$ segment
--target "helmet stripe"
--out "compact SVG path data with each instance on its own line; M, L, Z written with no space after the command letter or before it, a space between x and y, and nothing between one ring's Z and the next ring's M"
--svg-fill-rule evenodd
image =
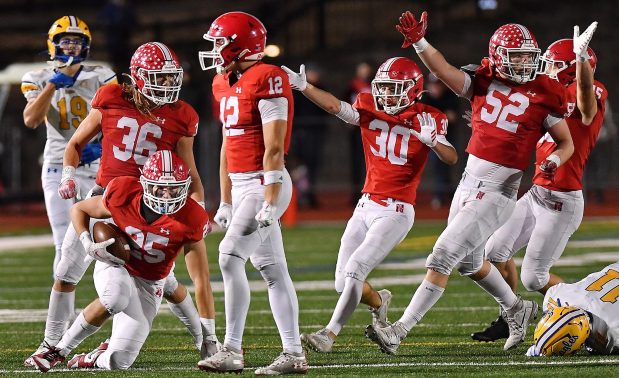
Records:
M153 44L157 46L161 51L164 55L164 57L166 61L170 61L173 60L172 55L170 51L167 46L159 42L153 42Z
M399 57L395 57L387 60L384 64L384 71L390 71L391 66L395 61Z
M69 15L71 16L67 16L69 17L70 25L72 27L77 27L78 25L77 21L75 16Z
M524 40L531 40L532 38L530 33L528 29L524 26L520 24L513 24L522 32Z
M172 172L172 159L170 151L166 150L164 150L163 152L162 150L163 173L166 174L171 174Z

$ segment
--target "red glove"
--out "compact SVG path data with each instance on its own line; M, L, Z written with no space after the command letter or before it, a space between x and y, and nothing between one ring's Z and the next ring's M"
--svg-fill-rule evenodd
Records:
M401 47L406 48L424 38L427 26L427 12L423 12L418 22L410 11L406 11L399 19L399 25L396 25L396 29L404 36L404 41Z
M76 197L78 190L76 182L74 178L75 172L75 167L67 166L63 168L61 180L58 189L59 196L64 199L70 199Z
M551 154L545 159L540 163L540 171L542 177L548 180L553 181L557 170L560 164L560 158L556 155Z

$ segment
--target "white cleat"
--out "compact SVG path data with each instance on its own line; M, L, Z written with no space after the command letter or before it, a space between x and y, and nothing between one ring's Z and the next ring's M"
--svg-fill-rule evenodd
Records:
M242 354L231 350L225 347L224 347L219 351L210 357L209 357L198 362L198 368L206 371L220 373L227 373L231 372L240 373L244 370L244 358Z
M212 356L222 349L222 344L218 341L216 337L211 336L207 336L204 340L201 345L200 351L201 359L203 360Z
M365 332L366 337L378 345L381 351L388 354L395 355L399 346L400 346L401 340L395 329L397 322L393 325L390 325L386 327L382 327L371 325L367 325Z
M391 303L392 295L390 291L385 289L378 291L378 293L382 300L380 307L376 309L372 307L368 308L372 315L372 325L380 327L385 327L389 325L387 315L390 304Z
M88 353L76 354L67 364L68 369L92 369L97 368L96 362L100 355L104 353L107 349L109 345L110 340L108 339L103 342L95 349Z
M304 353L294 353L282 352L269 366L258 368L255 372L256 375L273 375L296 374L306 374L309 368Z
M334 342L335 341L328 336L330 332L326 327L314 333L306 334L301 334L301 341L308 347L313 350L317 352L323 353L327 353L331 352Z
M44 353L50 350L53 346L44 341L43 340L35 352L25 359L24 364L25 367L31 367L36 368L37 366L34 361L32 357L35 355Z
M518 301L510 309L506 310L506 321L508 325L510 335L505 344L504 345L504 350L506 351L514 348L524 341L526 335L527 327L536 318L538 310L538 306L536 302L528 300L524 300L519 297Z

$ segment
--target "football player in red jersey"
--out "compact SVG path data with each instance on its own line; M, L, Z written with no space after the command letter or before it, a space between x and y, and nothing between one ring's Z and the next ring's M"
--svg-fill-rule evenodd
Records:
M298 90L324 110L335 115L347 123L360 127L366 163L366 178L363 193L341 239L335 276L335 289L341 295L328 325L315 333L301 334L302 341L312 349L321 352L330 352L337 336L360 302L368 305L373 317L373 325L387 326L387 313L392 294L387 290L376 291L366 280L368 275L404 238L413 226L416 193L430 150L434 151L440 159L449 164L457 163L457 152L446 139L448 121L445 114L430 106L418 102L423 92L423 75L416 63L410 59L401 57L387 59L379 68L372 83L372 93L359 93L354 105L341 101L331 94L307 83L303 64L298 74L282 66L288 74L292 88Z
M203 239L210 229L208 215L202 206L187 196L191 178L183 160L169 150L159 150L146 160L140 177L128 176L114 178L107 184L104 196L96 196L77 203L71 209L71 219L84 248L91 256L106 252L104 248L114 242L114 238L98 243L93 242L89 231L90 218L103 219L112 218L113 222L131 238L133 246L130 258L127 262L112 263L99 261L95 264L94 277L98 297L85 308L55 346L32 357L36 367L44 372L65 360L69 353L87 337L98 331L102 324L113 315L114 326L110 340L91 352L75 355L68 363L69 369L96 368L112 370L130 368L136 358L149 333L162 299L165 282L179 253L184 249L187 265L193 264L190 254L202 252L197 244L204 245ZM193 281L197 290L207 290L203 286L208 282L198 279Z
M174 52L162 43L155 42L141 45L133 55L130 66L132 83L123 85L111 84L98 90L92 102L92 109L69 142L65 151L63 175L59 191L62 197L69 198L75 195L75 180L73 175L84 145L99 132L103 133L101 165L96 180L98 186L90 192L100 195L112 178L123 176L139 177L139 170L149 156L161 149L174 150L187 163L192 180L190 196L202 204L204 200L203 187L193 158L193 138L197 132L198 116L191 106L178 98L182 82L182 69ZM185 287L177 281L173 273L167 279L164 294L172 310L187 327L194 338L197 347L202 350L202 357L216 352L215 320L214 302L209 281L208 265L205 245L195 244L200 250L187 256L192 262L188 267L195 278L205 282L200 287L207 290L195 292L199 315ZM92 260L84 259L86 254L73 227L69 227L63 242L62 255L51 294L44 339L36 353L57 343L62 335L66 322L74 310L75 288ZM114 262L113 256L100 254L99 259L107 257Z
M384 351L393 354L412 328L442 296L453 268L457 267L460 274L471 278L497 301L506 312L510 335L504 346L505 350L514 348L524 340L527 326L535 317L538 309L536 302L521 299L514 294L497 269L484 258L484 247L487 240L509 217L514 210L517 192L523 172L526 168L537 141L547 130L557 143L554 150L542 163L541 169L547 171L566 162L573 152L573 146L566 122L562 119L566 105L565 90L559 83L544 76L536 77L540 51L534 36L526 27L518 24L509 24L499 27L490 39L489 56L472 72L463 71L449 64L440 52L425 40L427 12L423 13L419 21L409 12L405 12L396 28L405 36L403 47L412 45L427 68L457 94L470 100L472 107L472 135L467 148L469 156L463 176L452 201L447 227L440 236L426 262L427 273L402 317L391 326L383 328L371 325L366 329L366 335Z
M564 280L549 272L550 268L560 257L571 235L577 230L583 217L584 205L582 190L582 180L585 164L595 144L603 122L607 90L593 75L597 61L596 55L588 45L598 23L593 23L581 36L576 29L573 39L562 39L551 44L541 58L545 67L543 71L547 76L558 81L567 88L568 98L566 119L575 148L573 156L557 169L546 172L541 170L542 163L552 152L556 145L551 135L547 133L538 141L536 152L536 169L532 188L517 201L515 209L509 220L490 237L485 248L486 258L495 265L515 292L517 285L518 275L512 258L517 251L526 246L520 277L523 285L529 291L537 291L544 294L548 288ZM502 314L487 330L471 334L472 338L481 341L491 341L508 337L507 325Z
M212 50L198 52L203 70L215 68L218 73L213 80L212 87L214 98L220 105L223 140L220 165L221 204L213 220L228 231L219 246L219 263L223 277L225 298L226 332L223 350L198 363L200 369L217 372L243 371L244 363L242 348L242 337L250 301L250 292L245 267L248 258L267 282L270 306L282 340L283 352L271 365L255 370L258 375L305 373L308 368L301 344L298 325L298 299L287 268L280 226L278 220L289 204L292 192L291 179L283 163L289 146L293 116L293 98L287 74L279 67L261 62L266 42L266 30L262 22L252 15L241 12L228 12L216 18L203 38L213 43Z

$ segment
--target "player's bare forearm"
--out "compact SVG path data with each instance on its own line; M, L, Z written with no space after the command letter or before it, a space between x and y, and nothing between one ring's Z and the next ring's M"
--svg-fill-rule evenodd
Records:
M561 120L561 121L551 127L548 131L551 136L557 145L555 149L551 154L557 155L560 159L562 165L570 158L574 151L574 146L569 129L565 120Z
M36 129L43 122L51 104L52 97L55 92L56 88L53 84L47 83L46 85L40 93L35 99L28 102L23 112L23 118L25 126L32 129Z
M449 165L455 165L458 160L458 156L457 152L454 147L443 144L439 142L432 150L435 152L441 161Z
M71 221L78 235L85 231L89 231L89 222L91 218L102 219L110 218L111 214L103 203L103 196L95 196L79 202L73 205L70 212Z
M577 106L581 114L583 124L590 125L597 112L597 102L594 90L594 75L593 70L588 61L580 62L577 58L576 67L577 93Z
M341 108L340 100L330 93L321 89L316 87L309 83L307 83L306 89L301 93L315 104L327 112L331 114L337 114L340 112Z
M442 53L431 45L428 45L423 52L417 54L427 68L439 79L455 93L460 96L462 94L465 82L465 76L466 74L454 66L447 62Z
M185 246L185 259L188 272L195 288L195 296L196 304L199 315L203 318L214 319L215 315L214 299L210 282L210 278L206 246L204 241L199 241Z
M195 161L193 150L194 137L182 137L177 143L176 148L176 152L178 155L185 163L189 170L189 173L191 177L191 182L189 192L191 198L198 202L204 202L205 197L204 194L204 189Z
M263 125L263 133L265 148L265 152L263 158L263 169L265 172L272 171L280 171L284 169L284 147L287 128L287 122L284 120L276 120ZM280 183L267 185L265 188L265 200L270 204L274 204L277 200L281 187Z
M220 168L219 172L220 178L220 194L221 198L220 201L230 204L232 203L231 190L232 185L229 176L228 177L227 163L225 151L226 138L224 135L223 143L221 148L220 157Z
M91 109L88 115L80 124L78 128L69 141L65 150L63 158L63 165L77 167L79 163L82 149L96 136L101 130L102 113L97 109Z

